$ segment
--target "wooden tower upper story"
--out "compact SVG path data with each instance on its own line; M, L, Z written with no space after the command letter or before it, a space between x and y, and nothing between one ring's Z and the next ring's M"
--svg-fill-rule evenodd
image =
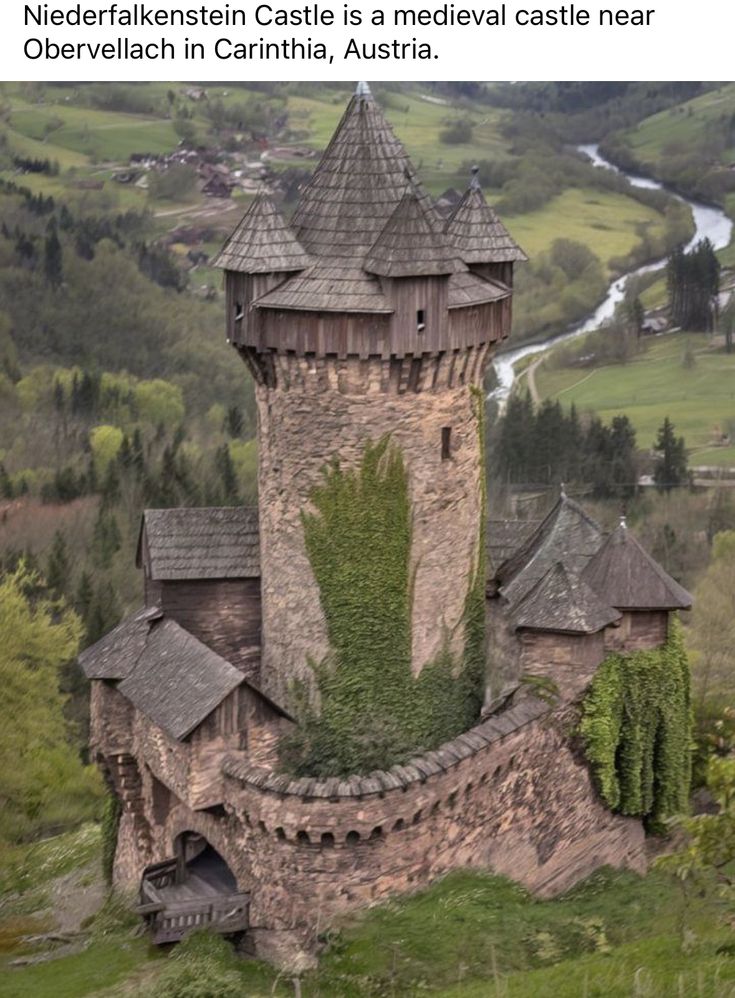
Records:
M302 194L288 226L268 195L258 195L220 253L215 264L225 270L228 340L240 351L259 384L271 384L275 378L273 354L313 357L402 359L479 349L509 336L513 263L527 259L484 198L476 176L450 218L442 218L422 186L407 155L366 86L361 84L350 102L312 178Z

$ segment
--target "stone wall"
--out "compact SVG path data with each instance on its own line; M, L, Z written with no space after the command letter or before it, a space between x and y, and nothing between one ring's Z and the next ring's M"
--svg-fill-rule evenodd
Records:
M665 611L633 611L624 613L618 626L607 628L605 632L605 649L609 652L630 652L660 647L666 642L668 635L669 614Z
M587 635L574 635L521 631L517 635L520 647L520 673L530 679L542 677L552 682L563 701L569 702L580 696L592 679L597 668L605 656L603 632Z
M280 371L275 387L256 386L259 418L259 490L263 617L262 688L283 703L290 678L311 678L307 659L321 660L329 649L317 586L305 550L300 511L308 507L310 492L322 479L322 468L337 455L346 467L357 465L367 443L390 433L401 449L407 469L413 520L412 570L413 574L412 664L416 673L439 652L446 634L457 651L461 642L461 620L468 587L475 567L482 511L481 485L483 470L475 399L469 385L480 385L485 360L476 351L470 362L454 355L418 362L414 390L409 390L390 362L377 359L313 360L281 355L271 358ZM442 460L442 428L451 428L450 458Z

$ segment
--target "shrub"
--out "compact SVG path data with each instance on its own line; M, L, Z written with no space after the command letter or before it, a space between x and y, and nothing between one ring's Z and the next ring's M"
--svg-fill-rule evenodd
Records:
M206 931L198 931L193 933L178 946L161 975L157 978L154 984L145 994L150 998L244 998L243 980L235 968L236 960L231 946L223 939Z
M474 125L471 120L465 118L461 118L447 124L445 128L440 131L439 136L441 142L445 144L455 145L468 143L472 141Z

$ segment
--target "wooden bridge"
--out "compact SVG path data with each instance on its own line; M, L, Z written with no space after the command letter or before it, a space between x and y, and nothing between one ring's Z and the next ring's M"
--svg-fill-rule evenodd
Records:
M212 850L207 849L187 865L179 858L171 858L147 867L142 878L137 912L144 917L152 932L154 944L160 945L179 941L195 929L206 928L221 934L233 934L247 930L249 923L249 894L238 891L234 877L219 856Z

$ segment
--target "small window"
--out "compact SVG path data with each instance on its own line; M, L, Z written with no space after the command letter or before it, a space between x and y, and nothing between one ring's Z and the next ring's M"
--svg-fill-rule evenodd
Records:
M425 309L419 309L416 314L417 330L419 332L423 332L425 329Z
M441 456L442 460L449 460L451 456L451 427L442 427L441 434Z
M244 316L244 311L242 303L238 301L235 305L235 313L234 318L236 322L242 320Z

